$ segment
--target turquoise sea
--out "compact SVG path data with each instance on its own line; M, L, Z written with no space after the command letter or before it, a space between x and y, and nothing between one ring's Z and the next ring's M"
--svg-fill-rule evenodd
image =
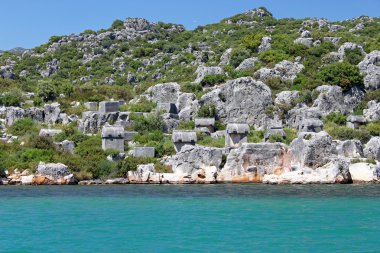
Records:
M255 184L227 184L223 185L130 185L108 186L0 186L0 252L380 252L380 185L337 185L275 186Z

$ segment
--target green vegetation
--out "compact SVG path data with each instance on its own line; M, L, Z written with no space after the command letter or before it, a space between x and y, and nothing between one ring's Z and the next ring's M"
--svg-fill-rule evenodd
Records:
M216 115L216 109L215 105L211 104L213 105L204 105L199 108L197 116L201 118L214 118Z
M218 84L222 83L226 80L226 76L223 74L217 74L215 75L209 75L205 76L201 82L201 85L204 86L215 86L213 85Z
M319 74L320 79L328 84L332 85L336 85L340 86L343 90L347 90L353 86L357 85L362 87L363 83L363 78L359 71L358 67L357 67L345 62L341 63L333 63L326 66L322 68Z
M19 136L27 134L34 134L38 133L39 129L39 128L36 123L35 124L31 118L23 118L18 120L8 129L8 132L13 135Z

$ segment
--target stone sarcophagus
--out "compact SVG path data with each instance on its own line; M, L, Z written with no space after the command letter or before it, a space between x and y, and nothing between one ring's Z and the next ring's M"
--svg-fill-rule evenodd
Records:
M182 147L186 145L195 145L195 144L197 140L197 136L195 131L173 131L172 138L172 140L174 144L176 152L177 152L181 151Z
M226 148L237 148L248 141L249 125L247 124L239 124L236 123L232 124L228 124L226 130L225 142Z
M123 154L124 151L124 140L125 136L124 132L124 128L120 126L115 126L105 125L102 129L102 135L101 133L102 141L102 149L105 150L116 150Z

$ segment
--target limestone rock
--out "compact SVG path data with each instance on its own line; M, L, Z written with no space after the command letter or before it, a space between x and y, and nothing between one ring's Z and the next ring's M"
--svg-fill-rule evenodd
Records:
M340 158L336 158L325 165L321 167L316 169L304 168L294 171L290 171L279 175L272 174L263 176L263 183L272 184L324 184L345 183L349 183L352 181L350 172L349 171L349 162L346 160Z
M285 81L288 81L293 82L294 80L297 76L297 74L301 72L304 67L301 63L284 60L276 64L274 68L273 69L263 68L259 70L255 73L258 78L264 82L271 78L277 77Z
M375 121L380 119L380 102L376 103L376 101L372 100L373 101L369 101L367 105L368 105L368 109L364 109L363 112L364 117L367 122L370 122Z
M272 42L272 38L267 36L265 36L264 38L263 36L260 46L258 48L258 52L260 53L265 51L271 49Z
M199 146L185 145L179 152L166 162L166 164L171 165L174 173L181 174L186 174L190 175L196 171L200 169L204 169L208 167L214 166L218 168L222 161L222 149L218 148L215 148Z
M48 163L46 164L42 162L40 162L37 168L37 173L42 176L51 177L49 178L57 179L70 175L70 171L69 171L67 166L61 163Z
M244 143L240 148L231 150L227 157L226 165L222 169L218 176L218 181L229 182L261 182L265 174L279 174L290 170L291 154L285 144L277 143Z
M60 108L60 104L56 102L55 103L49 104L45 104L44 106L45 122L49 124L54 124L59 122L59 116L61 111Z
M364 156L367 158L373 158L379 161L380 161L380 137L376 136L377 137L372 137L369 142L365 145L364 152Z
M149 88L145 93L150 95L149 98L153 101L157 103L159 102L162 103L171 103L176 104L177 101L179 96L180 86L178 83L160 83L162 84L157 84Z
M296 38L298 39L294 40L294 43L302 44L308 47L312 47L313 46L313 42L314 42L313 38L304 38L300 37L302 38Z
M220 67L211 67L199 66L196 71L197 77L195 81L193 82L197 83L201 83L202 79L208 75L210 75L223 74L224 72L222 68Z
M219 67L220 66L225 66L229 65L232 52L232 50L234 49L230 48L226 50L222 55L220 59Z
M47 63L45 69L40 71L41 76L44 78L48 77L58 72L60 63L57 59L53 59L53 60Z
M330 135L323 131L315 134L310 140L306 140L302 138L298 138L292 141L290 145L293 154L292 159L292 165L296 166L299 168L307 167L314 168L320 167L327 163L331 154L333 150L332 145L332 139Z
M13 125L15 121L24 117L25 111L24 109L17 107L7 107L6 110L6 120L5 122L7 126L11 126Z
M300 96L300 95L299 91L282 91L276 95L275 104L286 104L291 105L293 101L299 98Z
M242 61L238 67L235 69L238 71L246 70L251 68L255 66L255 64L260 60L256 57L251 57L253 58L248 58Z
M358 66L362 74L365 74L364 82L366 89L371 90L375 90L380 88L380 50L376 50L366 55L362 62L359 63Z
M360 141L358 140L348 140L344 141L339 141L337 147L336 146L337 154L339 155L351 158L358 158L363 157L363 149Z
M333 43L334 45L338 45L338 44L341 39L341 37L324 37L323 40L324 41Z
M366 55L366 54L362 46L355 43L349 42L347 42L343 44L339 47L338 52L338 53L344 57L345 55L345 51L348 50L352 50L357 49L363 54L361 55Z
M271 99L271 89L261 81L257 81L250 77L244 77L233 80L231 80L208 93L202 96L200 100L200 105L208 105L212 104L215 105L217 118L226 124L231 122L252 124L260 124L260 122L265 116L265 110L272 104Z
M362 162L360 163L354 163L349 166L349 169L353 182L378 182L380 179L380 166Z

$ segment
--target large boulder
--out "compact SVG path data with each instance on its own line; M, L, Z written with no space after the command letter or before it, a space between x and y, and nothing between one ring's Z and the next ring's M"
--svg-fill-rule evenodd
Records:
M167 161L165 163L171 166L174 173L177 174L185 174L190 175L200 169L203 169L214 166L219 168L220 164L221 166L223 149L219 148L215 148L199 146L185 145L177 154L172 157Z
M362 55L366 55L366 54L362 46L355 43L350 42L346 42L339 47L338 52L338 53L344 57L346 53L346 50L351 50L358 49L361 53Z
M291 105L293 102L294 101L300 97L300 95L299 91L282 91L276 95L275 104L286 104Z
M6 110L6 120L5 122L7 126L12 126L16 120L23 118L25 114L25 110L21 108L17 107L7 107Z
M377 160L380 161L380 137L378 136L374 137L372 137L369 142L365 145L364 152L364 156L367 158L372 158Z
M366 75L364 79L364 82L366 89L371 90L375 90L380 88L380 50L376 50L366 55L362 62L359 63L358 66L362 74Z
M324 165L328 162L333 150L332 143L332 139L330 135L323 131L312 135L310 139L305 139L300 137L292 141L290 145L292 152L292 165L299 168L308 167L314 169L320 167Z
M272 184L323 184L346 183L352 183L351 175L349 169L349 163L347 160L340 158L335 158L328 163L321 167L315 169L307 168L298 169L294 171L290 171L279 175L272 174L263 176L263 183Z
M58 72L59 70L59 66L60 62L56 59L54 59L46 63L46 68L40 71L41 76L44 78L48 77Z
M145 93L148 94L149 98L153 101L157 103L171 103L176 104L177 101L179 96L180 90L180 85L177 83L160 83L162 84L157 84L149 88Z
M364 109L363 112L364 117L367 122L370 122L375 121L380 119L380 102L377 103L375 100L371 100L373 101L369 101L367 105L368 109Z
M59 118L61 110L60 109L60 104L56 102L55 103L49 104L45 104L44 107L45 122L49 124L54 124L59 122L60 116Z
M272 38L268 36L264 36L266 37L263 37L260 45L258 48L258 52L260 53L265 51L271 49L272 42Z
M211 75L222 74L224 73L223 69L220 67L213 67L199 66L196 71L197 77L195 81L193 82L197 83L201 83L201 82L207 75Z
M316 91L320 93L315 101L312 106L317 108L324 116L332 112L339 112L343 113L352 112L357 105L362 101L365 95L364 91L358 87L352 87L348 92L343 92L341 87L337 86L322 85L316 88Z
M349 169L353 182L378 182L380 179L380 166L378 165L371 164L362 162L358 163L354 163L349 166Z
M46 163L40 162L37 168L37 174L34 183L37 184L44 184L48 182L46 181L50 181L48 183L68 184L76 182L74 178L70 172L67 166L61 163ZM39 183L39 180L43 180L41 181L43 182Z
M289 151L286 145L279 143L245 143L237 149L234 149L228 154L225 166L222 169L218 176L218 181L227 182L261 182L265 174L279 174L290 170L291 153Z
M226 50L222 55L220 59L219 67L220 66L225 66L229 65L231 57L232 51L234 49L230 48Z
M45 119L45 113L43 109L37 107L33 107L25 110L25 115L26 117L30 117L33 121L40 123L43 123Z
M98 132L106 123L112 124L118 120L120 112L104 113L102 113L90 111L86 112L83 112L82 119L78 120L78 128L81 132L85 134Z
M235 69L238 71L246 70L251 68L255 66L255 64L260 60L256 57L251 57L253 58L248 58L242 61L238 67Z
M265 117L265 112L268 107L272 105L270 88L261 81L257 81L250 77L245 77L231 80L210 92L202 96L200 100L200 105L215 105L216 109L216 116L224 123L245 123L253 125L260 125L260 123Z
M344 141L339 141L336 147L337 154L343 156L351 158L359 158L363 157L363 149L360 141L358 140L346 140Z
M273 69L263 68L257 71L255 74L259 79L265 82L266 81L270 78L279 78L284 81L288 81L293 82L294 80L297 76L297 74L301 72L304 67L305 66L298 62L292 62L285 60L276 64L274 68Z

